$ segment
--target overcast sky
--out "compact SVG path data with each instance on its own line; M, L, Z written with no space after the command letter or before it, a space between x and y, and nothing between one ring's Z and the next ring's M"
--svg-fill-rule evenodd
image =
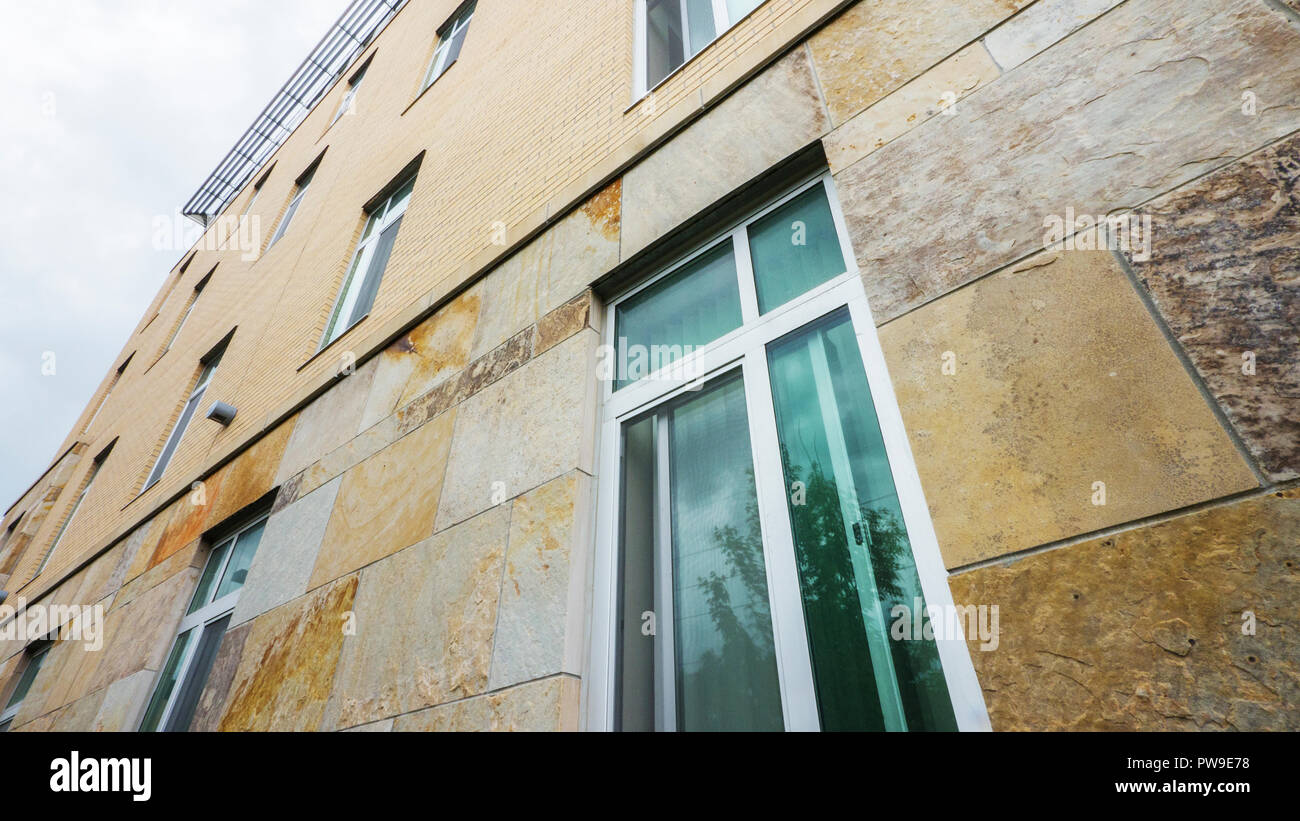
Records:
M154 217L173 214L184 204L347 5L346 0L99 0L61 0L48 3L4 2L0 34L0 368L0 510L8 508L44 470L91 397L166 276L185 248L154 248ZM54 352L55 375L42 375L43 355Z

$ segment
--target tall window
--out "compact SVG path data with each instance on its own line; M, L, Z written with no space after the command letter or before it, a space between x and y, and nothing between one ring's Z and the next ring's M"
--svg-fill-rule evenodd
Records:
M88 475L67 515L64 519L49 548L36 570L34 576L38 576L45 568L56 551L89 491L99 471L116 441L112 443L94 459Z
M203 290L210 280L213 272L209 272L195 287L178 324L174 328L163 349L164 354L169 351L188 320Z
M140 731L184 731L189 728L197 704L261 539L267 518L262 516L221 541L210 551L200 580L159 677L141 725Z
M456 12L437 32L439 38L437 46L421 87L421 91L429 87L455 62L462 48L470 21L475 10L476 2L471 0L460 7Z
M319 164L315 162L297 181L293 195L268 245L268 251L286 232L310 185L313 176Z
M83 428L83 432L89 430L91 426L97 418L121 378L134 355L134 351L116 370L103 396L100 400L90 418Z
M336 113L331 121L331 125L339 120L343 116L352 112L355 104L355 98L369 65L369 59L349 80L345 94Z
M0 713L0 732L8 731L48 654L52 642L46 641L29 650L25 666L19 677L14 689L5 703L5 707Z
M645 94L724 32L760 5L763 0L639 0L637 25L639 34L638 55L639 63L637 97Z
M360 241L346 275L322 338L321 347L328 345L359 321L370 311L378 290L414 186L415 177L411 176L388 197L368 214Z
M889 630L901 605L924 621L926 604L951 606L951 596L862 287L828 176L811 182L711 241L644 285L612 301L605 329L610 353L603 422L596 600L590 725L631 730L906 730L987 726L983 704L964 641L894 640Z
M159 456L147 479L145 486L146 491L160 480L199 405L208 386L214 376L224 349L219 349L204 360L196 385L189 397L175 426L169 435Z

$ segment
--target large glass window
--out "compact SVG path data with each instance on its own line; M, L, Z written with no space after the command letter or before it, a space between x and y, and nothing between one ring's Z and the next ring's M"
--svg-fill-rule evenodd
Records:
M381 282L406 209L409 203L415 180L413 175L368 215L353 259L349 267L321 342L321 348L335 340L369 313Z
M462 49L469 25L475 10L476 2L471 0L460 7L454 15L438 31L438 43L421 87L421 92L434 83L457 59Z
M203 364L197 382L188 399L175 426L169 435L145 484L146 490L160 480L167 466L202 400L203 396L215 373L222 354L218 352L210 356Z
M0 732L7 731L10 727L41 668L53 643L46 641L29 650L25 666L17 681L14 689L7 700L4 709L0 713Z
M188 729L245 580L254 555L259 546L266 520L263 516L220 542L210 551L198 585L179 629L177 637L160 673L140 727L140 731L184 731Z
M932 637L929 606L952 604L907 447L862 288L835 205L830 179L824 177L798 188L613 303L606 331L619 371L610 377L605 400L593 669L592 726L636 730L948 730L987 724L965 645L959 636ZM651 359L662 367L627 367L642 346L677 351ZM892 631L900 606L909 613L906 632Z
M639 27L644 33L637 53L642 66L638 79L638 96L655 87L674 71L761 4L762 0L640 0L638 7Z

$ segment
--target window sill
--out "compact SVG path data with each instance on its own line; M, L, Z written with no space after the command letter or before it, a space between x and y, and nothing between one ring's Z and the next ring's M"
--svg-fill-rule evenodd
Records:
M332 341L321 347L306 360L296 368L296 372L301 372L309 366L341 341L347 337L365 321L369 317L369 312L361 317L346 330Z
M408 105L404 108L399 116L403 116L424 96L441 81L452 69L458 62L458 58L445 67L442 72L437 78L422 89Z

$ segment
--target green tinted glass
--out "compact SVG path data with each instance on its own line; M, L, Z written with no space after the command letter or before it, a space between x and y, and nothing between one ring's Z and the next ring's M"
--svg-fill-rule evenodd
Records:
M846 266L824 185L818 184L750 225L748 229L751 254L760 313L764 313L845 272Z
M152 732L157 729L171 694L176 685L182 663L190 642L197 631L192 629L180 635L176 641L161 673L153 695L140 728L141 732Z
M935 643L924 639L891 640L889 630L896 604L913 613L924 606L924 598L853 327L847 309L842 309L770 345L768 354L781 453L787 487L802 487L803 494L791 494L789 507L822 727L827 730L956 730L956 725Z

